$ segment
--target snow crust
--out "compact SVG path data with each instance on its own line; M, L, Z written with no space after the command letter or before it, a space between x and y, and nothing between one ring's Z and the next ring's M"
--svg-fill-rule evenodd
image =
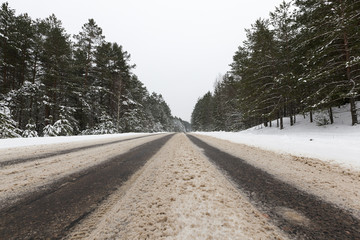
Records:
M325 161L341 165L342 167L360 170L360 125L355 126L351 126L350 115L347 105L342 107L333 109L335 123L330 125L318 126L316 123L322 114L314 114L315 122L310 123L309 116L297 115L297 120L294 126L290 126L290 122L289 118L284 119L284 130L276 129L276 121L273 121L273 127L265 127L262 125L238 132L196 132L199 134L210 136L256 147L281 153L285 153L297 156L315 158Z

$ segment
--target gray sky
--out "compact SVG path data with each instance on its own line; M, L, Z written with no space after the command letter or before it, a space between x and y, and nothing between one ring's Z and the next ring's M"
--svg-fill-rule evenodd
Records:
M197 99L207 92L213 90L214 81L219 74L223 74L229 69L228 65L232 62L232 57L240 44L245 40L245 28L249 28L259 17L267 18L270 11L280 4L283 0L100 0L8 0L10 7L16 10L16 14L27 13L34 19L47 17L53 13L62 21L64 27L69 34L76 34L80 31L83 24L87 22L89 18L93 18L102 29L107 41L120 43L131 55L132 62L137 65L134 72L145 85L150 92L154 91L162 95L172 110L172 114L190 122L190 116Z

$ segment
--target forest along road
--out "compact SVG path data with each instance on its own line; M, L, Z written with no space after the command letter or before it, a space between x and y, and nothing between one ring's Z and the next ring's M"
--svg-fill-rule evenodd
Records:
M0 239L60 238L69 239L360 239L360 173L312 159L290 156L196 134L161 134L122 139L112 139L67 145L63 144L48 146L1 150L0 171Z

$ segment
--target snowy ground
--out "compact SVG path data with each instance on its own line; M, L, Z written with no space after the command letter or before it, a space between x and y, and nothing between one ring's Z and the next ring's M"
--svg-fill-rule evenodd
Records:
M200 134L227 140L234 142L262 148L262 149L274 151L280 153L286 153L298 156L316 158L329 162L335 163L347 168L356 170L360 170L360 125L356 126L351 126L350 117L348 106L344 106L340 108L333 108L334 113L335 123L331 125L317 126L316 122L310 123L308 115L304 120L304 116L298 114L295 126L290 126L288 118L284 120L284 125L285 129L279 130L276 126L276 121L273 122L273 128L267 127L259 126L240 132L197 132ZM314 120L320 116L315 115Z

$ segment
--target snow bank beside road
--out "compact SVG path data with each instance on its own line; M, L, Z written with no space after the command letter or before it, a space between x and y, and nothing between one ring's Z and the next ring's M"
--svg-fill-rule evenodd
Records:
M298 156L314 158L333 163L339 164L344 167L360 170L360 126L351 126L348 120L349 112L339 112L335 114L335 123L331 125L317 126L316 123L310 123L307 116L304 120L303 116L297 116L297 123L293 126L289 126L289 119L285 119L284 123L285 129L281 130L275 127L267 127L259 126L240 132L197 132L197 133L222 139L237 143L258 147L280 153L286 153ZM276 122L273 122L273 126L276 126Z

